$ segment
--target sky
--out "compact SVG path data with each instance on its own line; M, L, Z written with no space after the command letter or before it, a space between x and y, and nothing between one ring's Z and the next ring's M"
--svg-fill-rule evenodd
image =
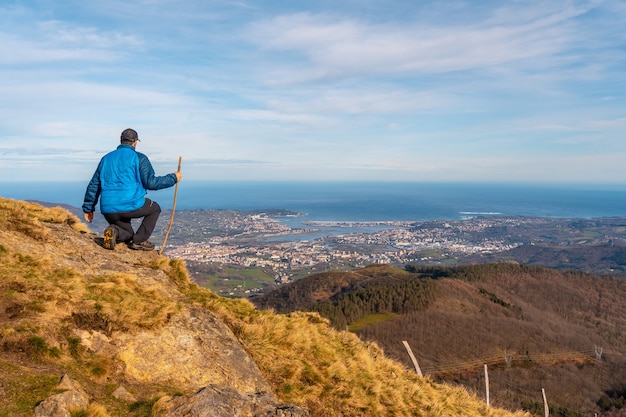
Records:
M175 171L181 156L183 180L221 181L356 181L588 183L626 184L626 3L622 0L565 1L559 0L492 1L344 0L271 1L223 0L65 0L0 1L0 171L3 181L89 181L101 157L118 146L121 131L129 127L138 131L141 141L136 149L150 158L158 176Z

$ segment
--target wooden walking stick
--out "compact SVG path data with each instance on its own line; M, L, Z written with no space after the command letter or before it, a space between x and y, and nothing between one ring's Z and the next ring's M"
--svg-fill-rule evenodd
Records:
M158 252L160 256L163 252L164 248L173 223L174 215L176 206L178 185L180 183L177 181L175 185L174 197L173 201L173 205L170 218L169 224L162 244ZM179 156L178 167L177 172L180 172L181 168L182 158L182 156Z

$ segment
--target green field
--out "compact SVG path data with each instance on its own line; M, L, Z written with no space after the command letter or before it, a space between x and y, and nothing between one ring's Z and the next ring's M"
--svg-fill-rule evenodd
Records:
M394 319L398 315L391 313L373 313L375 314L370 314L364 317L348 326L349 330L352 332L357 332L368 326L376 324L381 322L390 321Z
M218 294L228 296L245 297L252 292L256 292L274 283L274 278L265 272L262 268L252 267L249 268L200 263L188 262L188 269L195 282L202 286L210 289Z

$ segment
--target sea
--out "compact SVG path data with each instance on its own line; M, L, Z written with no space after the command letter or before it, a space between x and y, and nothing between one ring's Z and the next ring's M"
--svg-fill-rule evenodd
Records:
M557 218L593 218L626 216L626 184L540 184L373 182L288 182L182 181L177 188L149 192L148 197L158 202L164 210L172 209L176 193L176 210L210 209L257 210L281 209L297 212L300 216L282 219L294 227L305 227L308 222L381 222L404 221L457 220L478 216L523 216ZM86 185L82 182L0 182L0 196L14 199L43 201L81 207Z

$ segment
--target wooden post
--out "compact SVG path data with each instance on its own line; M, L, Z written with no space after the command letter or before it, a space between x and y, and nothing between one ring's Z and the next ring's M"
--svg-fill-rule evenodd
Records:
M542 393L544 404L544 417L549 417L549 409L546 396L545 390L546 389L542 388Z
M488 368L487 364L484 364L485 383L486 401L487 406L491 405L490 404L490 398L489 385Z
M415 357L407 341L402 341L402 342L406 349L411 359L417 373L420 377L423 377L423 375L416 358Z
M594 347L596 359L597 361L601 361L602 360L603 348L599 346L595 345Z
M175 188L173 201L173 205L170 218L168 227L165 234L164 239L158 251L159 256L163 253L166 243L169 234L173 223L176 206L177 194L179 182L177 181L175 185ZM178 167L177 172L181 171L182 156L179 156Z

